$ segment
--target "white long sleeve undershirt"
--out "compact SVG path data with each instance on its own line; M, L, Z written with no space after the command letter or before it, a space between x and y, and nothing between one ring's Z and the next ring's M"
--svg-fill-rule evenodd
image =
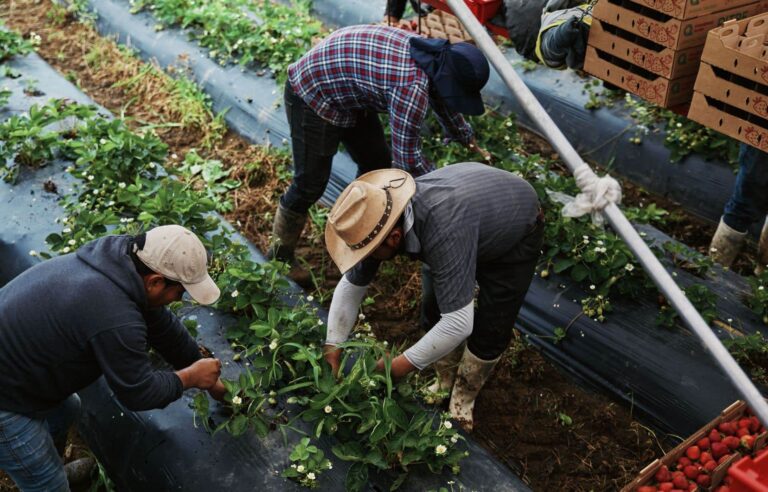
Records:
M441 318L435 326L415 344L405 351L404 355L408 361L420 370L448 354L466 339L472 332L474 313L474 306L471 302L462 308L446 314L441 314ZM326 340L327 345L337 345L346 341L356 321L359 309L367 290L367 286L358 286L350 282L345 275L335 288L329 312Z

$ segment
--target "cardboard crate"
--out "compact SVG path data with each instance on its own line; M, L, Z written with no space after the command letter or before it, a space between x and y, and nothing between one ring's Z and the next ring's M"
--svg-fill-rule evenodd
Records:
M589 33L589 44L600 50L654 73L670 79L696 74L700 62L703 46L698 46L679 50L675 50L653 42L630 32L594 18Z
M736 7L750 3L752 0L635 0L640 4L650 9L660 12L678 19L684 20L727 9Z
M749 88L744 85L744 79L733 78L731 73L703 62L700 68L695 85L694 90L734 108L768 120L768 85L760 85L756 88Z
M742 19L768 11L768 0L754 1L745 5L730 8L691 19L683 20L675 18L647 8L641 4L626 0L599 0L592 11L594 18L632 33L666 47L679 50L703 45L706 39L708 31L721 25L729 19Z
M721 27L712 31L708 34L702 57L703 61L715 67L721 68L735 75L760 84L768 84L768 47L764 46L768 35L768 13L761 14L741 21L728 21Z
M738 419L745 415L748 409L746 402L740 400L733 403L718 416L677 446L663 457L655 460L641 471L638 477L624 487L620 492L634 492L638 487L652 483L655 475L664 464L670 469L684 453L686 449L701 439L708 436L711 430L721 423ZM711 474L711 485L705 490L712 490L719 485L727 473L729 467L743 457L738 451L734 451L725 462L717 466ZM763 432L755 442L755 450L761 449L765 444L768 437L768 432ZM702 491L701 487L695 490Z
M675 79L669 79L640 68L592 46L588 46L584 66L585 71L599 78L636 95L654 104L664 107L670 107L685 104L691 100L696 75L690 75Z
M699 92L694 92L688 114L688 118L723 134L764 151L768 152L768 120L751 114L717 100Z

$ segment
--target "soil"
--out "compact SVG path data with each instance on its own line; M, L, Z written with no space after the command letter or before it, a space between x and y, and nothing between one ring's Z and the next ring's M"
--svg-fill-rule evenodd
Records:
M633 478L646 464L665 452L653 432L634 419L629 410L610 399L578 385L518 336L477 400L475 437L536 490L559 491L617 490ZM113 112L133 119L133 125L181 121L159 75L146 75L130 86L114 84L137 76L146 65L124 54L112 43L97 35L92 28L48 13L54 8L49 0L26 0L0 3L0 15L10 27L26 35L33 31L42 37L39 55L80 87L91 98ZM230 195L235 210L225 216L245 236L265 252L277 200L287 183L282 177L289 158L275 157L228 130L215 135L209 127L190 125L182 127L161 127L156 131L169 146L170 159L165 166L172 166L194 147L205 157L222 161L244 185ZM376 301L364 310L378 335L396 344L415 340L420 334L417 329L420 277L418 264L401 259L386 265L369 292ZM296 255L304 259L318 278L314 297L325 304L340 275L323 248L321 228L310 222ZM713 228L684 214L678 206L662 205L682 218L667 232L697 249L706 249ZM531 132L521 130L528 151L556 158L548 144ZM629 203L658 199L629 186L626 193ZM214 143L210 148L201 146L203 139ZM183 70L184 60L180 60L178 70Z

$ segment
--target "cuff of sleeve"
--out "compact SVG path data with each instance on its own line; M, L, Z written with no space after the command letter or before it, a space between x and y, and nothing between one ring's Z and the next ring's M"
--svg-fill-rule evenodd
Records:
M409 354L409 350L404 351L403 355L410 363L420 371L424 369L424 367L414 362L414 361Z

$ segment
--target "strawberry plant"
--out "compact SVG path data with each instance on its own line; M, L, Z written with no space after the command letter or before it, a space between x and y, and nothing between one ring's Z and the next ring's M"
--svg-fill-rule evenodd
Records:
M33 52L40 42L40 37L36 34L32 33L27 41L19 34L15 32L3 30L2 24L0 22L0 63L5 62L18 55L22 56Z
M708 289L705 285L699 284L694 284L683 289L686 296L708 324L715 320L718 315L716 307L717 296ZM656 320L657 324L667 327L674 327L679 317L677 311L668 304L665 303L661 308Z
M241 185L239 180L228 179L232 169L225 170L222 162L218 160L208 160L200 156L194 148L186 154L183 163L175 172L185 177L185 181L194 187L203 191L208 199L215 203L217 211L222 213L232 211L233 205L225 196L228 192L237 188Z
M749 372L751 377L756 381L765 385L768 384L768 340L759 332L750 335L736 336L733 338L725 340L724 344L737 361Z
M160 22L157 29L163 29L165 25L177 25L183 28L193 28L191 35L201 46L210 49L209 56L221 64L237 62L245 66L254 62L268 67L280 80L284 80L286 68L309 50L313 38L321 34L321 24L309 15L309 2L300 1L290 6L283 5L265 0L250 2L239 0L133 0L132 13L149 8Z
M332 469L332 463L324 455L323 451L310 443L310 438L305 437L294 447L289 457L293 463L281 473L283 477L290 478L302 485L311 488L317 487L318 483L318 478L324 471Z

